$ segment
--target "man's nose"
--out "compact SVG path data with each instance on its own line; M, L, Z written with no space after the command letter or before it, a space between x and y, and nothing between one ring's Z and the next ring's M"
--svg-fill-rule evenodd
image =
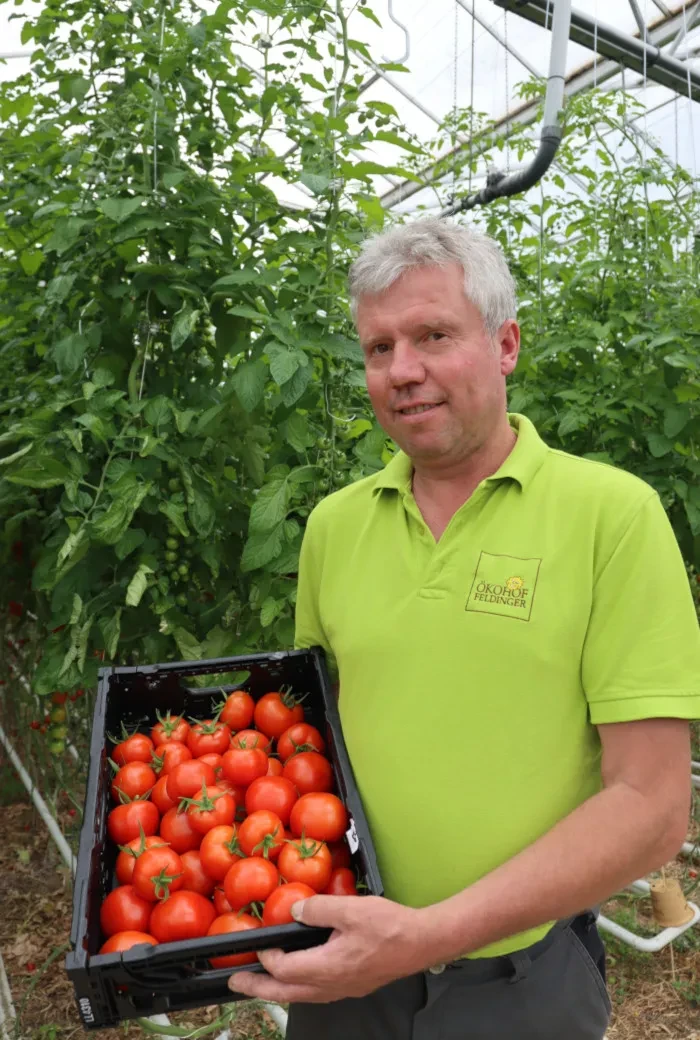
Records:
M389 373L392 384L396 386L403 386L413 383L421 383L425 377L423 361L420 354L411 343L401 340L396 340L393 346L391 364Z

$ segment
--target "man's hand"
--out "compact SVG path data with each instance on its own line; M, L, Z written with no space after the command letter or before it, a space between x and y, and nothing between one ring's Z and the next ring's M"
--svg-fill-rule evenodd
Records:
M270 977L250 972L238 972L229 979L229 989L254 997L276 1002L305 1002L324 1003L348 997L361 997L396 979L422 970L426 967L419 934L420 912L382 898L366 896L360 898L318 895L298 903L292 908L296 920L305 924L335 929L326 944L308 950L286 953L280 950L260 951L259 958Z

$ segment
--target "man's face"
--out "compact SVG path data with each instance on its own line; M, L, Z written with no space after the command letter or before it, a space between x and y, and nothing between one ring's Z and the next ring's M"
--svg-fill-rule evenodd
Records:
M508 320L492 338L487 333L478 309L465 297L463 268L456 264L445 267L422 267L404 273L387 291L362 295L358 302L357 325L364 356L368 391L377 419L386 432L414 461L433 466L459 463L480 448L503 420L506 406L505 377L515 368L519 345L519 330L515 321Z

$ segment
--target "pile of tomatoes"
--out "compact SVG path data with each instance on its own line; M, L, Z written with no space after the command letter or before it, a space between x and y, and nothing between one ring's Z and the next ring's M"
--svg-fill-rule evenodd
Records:
M265 693L257 702L243 689L229 694L212 719L187 721L182 715L162 715L149 733L124 734L113 750L112 808L107 819L108 836L120 847L116 865L116 885L101 905L100 921L104 939L100 954L124 950L139 943L158 944L293 922L289 908L297 901L316 894L357 895L356 880L344 836L349 823L346 809L334 790L334 775L320 731L304 721L303 706L289 691ZM232 967L254 962L258 954L247 952L211 959L212 967Z

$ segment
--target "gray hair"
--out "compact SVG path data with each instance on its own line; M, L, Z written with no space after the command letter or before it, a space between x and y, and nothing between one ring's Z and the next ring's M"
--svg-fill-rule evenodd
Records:
M349 276L352 315L356 320L359 297L365 293L385 292L405 271L424 266L445 266L457 262L464 270L464 294L480 311L488 334L493 336L505 321L516 317L517 309L515 283L499 245L491 238L474 228L432 217L424 218L377 233L366 240L359 255L351 266Z

